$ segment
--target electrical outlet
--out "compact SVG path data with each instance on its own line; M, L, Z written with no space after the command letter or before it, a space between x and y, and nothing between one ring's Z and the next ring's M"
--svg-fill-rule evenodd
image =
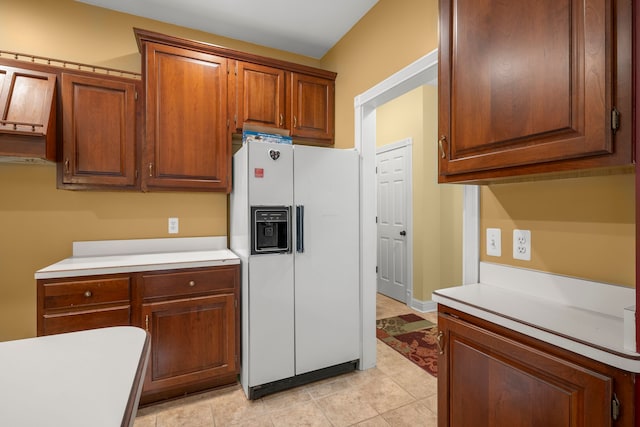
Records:
M179 219L177 218L169 218L168 221L168 233L171 234L178 234L179 230Z
M501 229L497 228L486 228L486 251L487 255L492 256L497 256L497 257L501 256Z
M531 234L530 230L521 230L515 229L513 232L513 258L521 260L530 261L531 259Z

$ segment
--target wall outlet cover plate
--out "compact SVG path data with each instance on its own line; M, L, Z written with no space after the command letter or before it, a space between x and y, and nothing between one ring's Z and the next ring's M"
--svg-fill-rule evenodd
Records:
M513 232L513 258L515 259L529 261L531 260L531 230L521 230L515 229Z

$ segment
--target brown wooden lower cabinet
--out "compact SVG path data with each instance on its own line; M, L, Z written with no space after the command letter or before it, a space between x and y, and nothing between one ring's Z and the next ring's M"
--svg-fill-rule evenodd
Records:
M236 382L239 371L240 334L238 301L239 295L239 265L137 273L37 280L38 307L38 336L104 327L132 325L146 329L151 335L151 351L140 403L144 404L189 393Z
M141 402L145 403L159 398L179 395L191 391L235 382L238 371L238 362L236 354L235 313L235 294L226 294L175 300L146 304L141 309L146 328L151 335L151 354L145 380Z
M463 313L440 304L438 322L441 350L438 362L438 427L541 427L584 427L635 426L635 375L603 364Z
M239 349L240 336L238 303L239 293L239 265L209 268L156 271L134 274L134 286L133 305L140 308L138 326L145 328L151 334L150 357L140 403L144 404L218 386L235 383L239 372Z

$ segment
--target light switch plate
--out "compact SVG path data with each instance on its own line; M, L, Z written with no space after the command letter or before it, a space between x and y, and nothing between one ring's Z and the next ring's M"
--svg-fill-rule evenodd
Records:
M501 229L497 228L486 228L486 249L487 255L492 256L497 256L497 257L501 256Z

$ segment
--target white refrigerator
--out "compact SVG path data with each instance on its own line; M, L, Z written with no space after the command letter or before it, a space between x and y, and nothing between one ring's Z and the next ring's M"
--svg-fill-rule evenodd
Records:
M242 322L241 353L241 382L247 396L251 399L300 384L355 369L361 352L359 261L359 156L355 150L349 150L258 142L251 142L244 145L233 157L233 189L230 199L230 247L241 258L242 272L241 315ZM268 249L264 252L255 251L260 244Z

